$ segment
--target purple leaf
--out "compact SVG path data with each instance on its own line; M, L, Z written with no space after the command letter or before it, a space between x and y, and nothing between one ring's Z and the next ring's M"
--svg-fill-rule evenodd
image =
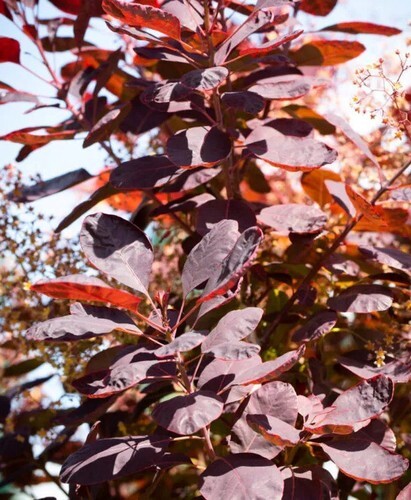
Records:
M188 3L184 2L184 0L167 0L161 4L161 9L175 16L180 21L181 25L189 29L194 32L204 23L204 10L203 5L196 0L192 0Z
M111 172L110 178L110 182L115 188L123 191L132 190L148 190L160 187L174 179L179 169L166 157L161 155L155 155L153 156L147 156L125 162Z
M285 467L280 471L284 480L284 492L282 500L318 500L316 499L338 500L338 488L330 473L319 465L312 465L301 467Z
M300 342L313 341L318 339L330 332L335 325L338 319L338 317L335 311L325 310L317 313L313 316L301 327L293 333L292 340L295 342Z
M267 440L271 443L277 446L296 446L300 440L300 432L293 426L273 416L261 414L248 414L246 417L247 422L253 430L259 433Z
M282 205L276 205L269 207L263 209L258 216L258 221L283 234L296 233L300 234L309 233L318 233L323 229L327 221L327 215L314 205L309 206L300 204L284 204Z
M356 428L356 424L366 421L377 416L385 409L392 399L394 387L392 380L383 375L379 375L368 381L363 381L344 392L335 400L332 406L333 410L328 413L315 425L305 426L310 432L319 433L350 434Z
M189 169L203 166L210 167L223 161L231 153L231 141L227 134L216 127L193 127L177 133L168 140L166 146L166 152L169 159L178 167Z
M397 494L396 500L409 500L409 499L411 496L411 483L410 483L402 489L398 495Z
M333 163L337 157L337 152L325 144L310 138L302 138L285 135L270 127L264 126L260 126L253 130L247 138L245 144L250 151L256 156L266 161L272 165L291 171L309 171L327 164Z
M244 309L232 311L228 313L219 321L217 325L208 335L202 345L202 352L206 352L214 347L224 343L241 340L249 335L254 331L261 319L263 314L263 310L255 307L249 307Z
M382 374L392 379L394 383L408 383L411 379L411 361L406 359L385 359L386 363L380 367L373 366L369 364L368 357L366 354L364 357L364 351L353 351L350 357L340 357L338 361L342 366L362 379L371 379L377 375Z
M190 89L201 91L208 91L212 90L222 84L222 83L227 77L229 73L228 68L220 67L212 67L210 68L194 70L184 74L180 79L180 83L186 87Z
M258 247L262 240L262 233L260 229L256 228L249 228L241 234L232 250L223 261L221 265L221 269L209 278L203 293L199 301L205 302L219 295L222 295L235 285L235 284L246 271L251 264Z
M220 166L215 168L199 168L188 170L178 170L176 174L168 184L164 185L161 189L162 192L167 193L177 193L189 191L197 187L207 183L221 172Z
M9 198L10 199L17 202L31 202L60 192L85 181L93 177L84 169L80 167L80 169L55 177L46 181L42 181L31 186L24 186L20 188L18 194L10 193Z
M131 106L129 103L118 108L113 109L106 114L95 124L93 126L84 140L83 144L83 148L86 148L96 143L105 141L110 138L111 134L116 131L119 125L130 112L131 110Z
M206 391L200 391L184 396L178 396L157 405L152 414L153 419L161 426L172 432L182 435L189 435L194 433L205 427L218 418L221 414L224 406L222 400L212 392Z
M240 341L229 341L231 342L218 343L220 344L211 347L203 352L205 354L212 354L215 358L219 359L230 360L239 360L247 358L251 358L255 356L259 353L261 349L259 345L253 343L249 343Z
M255 84L251 86L248 90L257 94L265 99L274 100L288 100L297 99L307 94L311 89L314 83L314 79L298 75L284 75L282 76L272 77L260 80Z
M260 384L268 382L278 377L283 373L289 370L299 359L303 354L305 350L304 346L301 346L298 350L290 351L274 360L263 363L258 367L244 372L237 378L236 383L237 385Z
M389 288L379 285L370 284L372 285L355 285L345 290L340 294L327 300L327 306L340 312L367 313L386 310L391 307L393 300L392 293Z
M198 346L203 342L206 337L206 332L196 331L192 331L190 332L184 333L169 343L164 346L159 348L155 351L155 355L160 358L166 357L182 352L186 352L191 350Z
M256 218L254 213L249 204L242 200L225 200L217 199L215 200L211 200L200 206L197 211L197 220L196 229L199 234L204 235L211 229L211 227L219 222L223 219L231 219L238 222L239 230L241 233L250 227L256 226Z
M367 247L359 247L359 250L364 254L366 258L393 268L401 270L407 273L407 274L411 274L411 257L410 255L393 248L389 248Z
M155 467L164 454L165 450L170 442L170 438L154 436L145 436L101 439L84 446L70 456L63 465L61 472L61 480L65 483L88 485L97 484Z
M218 459L208 466L201 476L200 491L203 496L206 500L225 499L247 500L254 499L276 499L282 497L284 484L279 469L269 460L253 453L242 453Z
M142 293L147 294L147 288L153 260L153 254L151 245L144 232L131 223L117 216L100 213L89 216L84 220L80 236L81 247L92 264L107 275L128 286Z
M238 91L236 92L227 92L222 94L221 99L222 103L229 108L237 109L253 115L257 114L264 109L265 103L264 99L261 96L254 92L248 91Z
M404 458L400 455L391 453L377 444L364 439L340 438L324 443L319 443L319 445L344 474L359 481L366 481L373 484L378 484L391 482L401 477L408 467L408 460Z
M211 277L219 268L221 263L233 248L239 236L238 225L235 221L226 219L214 225L213 227L193 249L188 256L183 269L181 278L182 282L184 296Z

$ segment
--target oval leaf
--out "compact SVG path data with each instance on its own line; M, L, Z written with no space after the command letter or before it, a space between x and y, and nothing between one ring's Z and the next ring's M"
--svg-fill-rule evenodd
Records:
M218 87L227 77L229 73L228 68L220 67L210 67L212 68L200 69L191 71L185 74L181 77L180 82L184 86L194 90L203 91L209 91L213 89Z
M389 288L379 285L370 284L372 285L359 285L353 286L345 290L339 295L328 299L327 303L329 307L340 312L367 313L386 310L390 308L393 302L392 294Z
M84 221L80 235L81 247L92 264L107 275L128 286L146 295L153 259L153 254L151 244L144 233L135 225L117 216L99 213L87 217Z
M167 141L166 150L168 158L177 166L181 168L191 168L203 166L209 167L221 162L230 154L231 148L231 141L227 135L216 127L192 127L192 128L178 132Z
M263 209L258 216L258 221L283 234L296 233L318 233L323 229L327 221L327 215L314 205L311 206L299 204L285 204L268 207Z
M292 57L299 66L332 66L346 62L360 55L365 49L364 45L356 41L326 40L314 40L309 43L304 45L297 50L291 53Z
M18 64L20 63L20 45L18 41L11 38L5 37L0 37L0 62L10 62Z

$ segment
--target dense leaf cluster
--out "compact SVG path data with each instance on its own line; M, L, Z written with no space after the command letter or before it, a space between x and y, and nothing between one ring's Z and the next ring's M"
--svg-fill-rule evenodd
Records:
M80 406L54 412L41 422L11 412L12 391L5 392L0 403L5 432L0 441L0 459L5 483L32 484L35 471L50 461L62 463L61 482L70 484L70 498L162 498L251 499L362 498L373 489L391 499L406 485L410 439L403 408L410 408L406 385L411 377L407 326L411 268L409 252L409 186L403 178L408 166L405 160L394 170L383 167L375 150L335 113L318 114L314 105L329 84L317 71L351 60L366 49L358 40L330 38L327 33L397 35L400 30L367 22L342 22L306 36L294 21L299 12L326 17L338 1L259 0L251 4L230 0L52 1L65 15L55 20L40 19L28 2L0 1L0 13L17 23L37 47L55 88L56 106L70 111L70 117L56 126L21 128L0 138L23 145L17 162L52 141L82 137L84 148L98 144L106 150L113 167L95 176L82 169L9 192L10 202L30 202L92 180L97 189L58 225L59 232L105 199L132 210L131 219L98 212L84 218L79 241L85 257L105 280L92 273L77 273L38 280L30 289L53 299L73 300L68 315L53 314L28 328L25 339L41 343L101 342L102 349L89 359L82 374L72 371L69 390L81 396ZM334 134L361 152L360 162L376 171L380 184L368 190L326 166L337 162L338 141L331 140ZM113 33L122 44L118 50L105 50L87 41L88 26L103 19L106 33ZM38 96L1 84L0 103L29 102L37 109L47 105ZM62 427L57 437L34 459L28 438L40 430ZM20 64L20 45L15 39L0 37L0 61ZM46 54L68 51L76 56L56 73ZM85 445L69 440L81 423L91 424ZM151 134L150 154L135 151L135 143L147 132ZM161 255L167 252L177 254L172 280ZM168 229L163 242L151 244L159 227ZM59 28L73 26L73 37L59 36ZM10 468L16 459L22 465L20 474ZM332 461L335 475L322 465ZM407 498L407 489L397 497Z

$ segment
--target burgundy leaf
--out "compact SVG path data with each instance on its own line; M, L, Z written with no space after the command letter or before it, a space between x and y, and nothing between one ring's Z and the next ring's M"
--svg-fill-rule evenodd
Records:
M152 106L156 109L159 109L163 111L175 111L167 106L160 106L165 104L169 104L175 101L183 101L190 94L189 90L178 82L174 81L163 81L152 84L140 94L140 98L143 103L150 107Z
M212 67L210 68L194 70L184 74L181 78L180 81L181 84L191 89L201 91L209 91L219 86L227 77L229 73L227 68L221 67Z
M283 234L296 233L302 234L307 233L318 233L323 229L327 221L327 215L314 205L309 206L300 204L284 204L282 205L276 205L269 207L263 209L258 216L259 222L268 226L278 232Z
M156 379L169 379L175 376L175 363L170 361L162 361L150 359L134 361L129 360L130 356L123 356L114 363L112 368L90 373L73 381L72 384L78 392L85 395L90 398L105 398L124 391L135 386L144 381Z
M221 171L220 167L214 168L201 168L186 170L178 170L175 176L170 180L172 181L161 188L161 191L167 193L177 193L189 191L197 187L207 183L218 175Z
M218 48L215 54L214 59L215 64L219 65L223 63L231 52L244 40L250 35L269 23L272 19L273 15L270 11L263 11L261 10L252 15L229 36Z
M314 84L314 79L298 75L284 75L280 76L272 77L260 80L255 84L251 86L248 90L259 95L265 99L274 100L288 100L297 99L307 94Z
M197 211L197 222L196 229L199 234L204 235L209 232L212 226L218 223L223 219L231 219L238 222L239 231L242 232L251 227L256 226L256 218L254 212L248 203L242 200L227 200L217 199L215 200L211 200L200 206Z
M144 232L131 223L117 216L99 213L87 217L83 223L80 238L81 247L92 264L112 278L140 292L147 294L147 288L153 260L153 254L151 245Z
M221 267L208 281L199 302L205 302L217 296L222 295L235 285L235 284L246 271L251 264L258 247L262 240L262 233L260 229L256 228L249 228L241 234L232 250L222 262Z
M232 341L228 342L223 342L211 347L208 349L203 351L204 354L212 354L215 358L219 359L230 360L239 360L247 358L251 358L257 355L260 351L260 346L256 344L239 341Z
M312 135L313 127L308 123L304 121L299 119L277 118L277 119L264 121L264 125L275 129L279 132L285 135L289 136L302 137L306 137ZM259 120L256 125L259 126L261 122Z
M282 500L318 500L316 499L338 500L338 488L330 473L319 465L312 465L301 467L285 467L280 471L284 480L284 492Z
M148 190L162 186L174 179L179 169L167 157L160 155L155 155L153 156L147 156L125 162L111 172L110 178L110 182L115 188L123 191L134 190Z
M211 390L217 393L233 385L245 370L251 370L262 364L261 358L258 356L237 361L222 360L216 359L210 362L202 371L197 382L197 386L205 390Z
M151 217L156 217L160 215L181 212L186 213L191 212L202 205L210 201L215 199L214 196L208 193L204 193L196 196L192 196L188 195L155 208L150 213Z
M300 138L284 135L271 127L261 126L253 130L244 143L250 151L255 155L273 165L292 171L308 171L334 162L337 157L337 152L324 144L311 138Z
M277 446L296 446L300 440L300 431L299 431L289 424L273 416L261 414L248 414L246 418L247 422L253 430L259 433L267 440L271 443Z
M122 0L103 0L102 5L104 11L108 14L124 23L134 27L151 29L157 31L177 40L179 40L181 35L181 31L179 19L173 15L163 10L151 6L133 2L129 2Z
M212 229L203 238L192 250L188 256L183 268L181 280L182 280L183 292L185 296L192 290L208 279L219 269L221 263L233 248L239 236L237 223L235 221L226 219L214 225Z
M378 484L391 482L401 477L408 467L408 460L404 458L400 455L391 453L377 444L363 439L343 438L339 438L328 442L327 444L321 442L319 445L344 474L359 481L366 481L373 484Z
M380 367L373 366L369 364L368 357L363 351L352 351L350 358L348 355L339 358L339 362L342 366L362 379L371 379L377 375L382 374L392 379L394 383L408 383L411 379L411 361L407 360L395 359L389 358L385 360L385 364Z
M254 331L261 319L263 314L263 310L255 307L249 307L244 309L232 311L228 313L219 321L217 325L207 336L202 345L202 352L206 352L216 346L220 344L241 340L249 335Z
M168 437L154 435L150 436L125 437L101 439L84 446L70 456L63 465L61 472L61 482L68 483L86 485L99 484L117 478L133 474L150 468L154 468L161 459L170 441Z
M338 0L302 0L300 5L300 9L305 12L318 16L326 16L333 10L336 5Z
M71 315L50 319L44 322L38 323L29 328L26 333L28 339L37 341L50 340L64 341L79 340L96 336L110 333L115 330L123 331L132 334L140 335L142 333L130 318L125 314L120 311L101 307L94 307L91 314L77 315Z
M268 382L278 377L283 373L287 371L295 365L299 359L304 353L305 349L302 345L298 350L290 351L274 360L262 363L259 367L244 371L236 380L236 385L260 384Z
M223 499L249 500L251 499L274 499L281 498L284 485L279 469L269 460L253 453L240 453L242 454L230 455L219 459L213 462L201 475L200 492L206 500Z
M383 25L372 23L354 21L356 22L343 22L323 28L319 31L334 31L347 33L352 34L371 34L388 36L392 36L401 33L399 29Z
M93 177L84 169L81 168L48 180L39 182L31 186L23 186L18 193L10 193L9 198L17 202L30 202L55 194L87 180Z
M192 127L192 128L178 132L167 141L166 150L168 158L178 167L188 169L201 166L210 167L221 162L230 154L231 148L231 142L227 134L216 127Z
M330 332L335 325L338 319L338 317L334 310L325 310L317 313L313 316L300 328L293 334L292 339L295 342L300 342L313 341L318 339Z
M222 103L229 108L238 109L247 113L255 115L264 109L265 103L264 99L261 96L254 92L248 91L238 91L236 92L227 92L222 94L221 99Z
M378 419L373 419L369 424L358 431L351 435L352 438L365 439L376 443L391 452L395 452L396 448L396 437L394 433L385 423Z
M363 422L376 417L385 409L392 399L394 386L392 380L383 375L379 375L367 381L363 381L344 392L335 400L332 406L333 410L326 414L324 418L320 420L316 426L309 425L305 428L311 432L320 433L350 434L356 428L355 424Z
M392 294L389 288L379 285L370 284L372 285L355 285L345 290L337 296L328 299L327 303L329 307L340 312L367 313L378 311L384 311L391 307L393 300Z
M393 268L401 270L407 273L407 274L411 274L411 257L410 255L393 248L388 248L370 247L363 246L365 247L359 247L359 250L364 254L366 258Z
M5 62L10 62L20 64L20 45L18 41L11 38L5 37L0 37L0 63Z
M155 355L160 358L167 357L174 354L182 352L186 352L191 350L198 346L203 342L206 337L206 332L198 331L193 331L184 333L169 343L164 346L159 348L155 351Z
M93 277L81 275L72 275L64 277L58 278L51 280L42 280L32 285L30 289L56 299L68 299L82 301L102 302L106 303L135 312L141 302L141 298L134 296L128 292L110 287L100 279Z
M157 423L161 426L172 432L182 435L189 435L194 433L205 427L218 418L221 414L223 410L223 403L221 399L212 392L206 391L199 391L185 396L178 396L161 403L153 411L152 416Z
M105 141L109 139L112 133L116 131L119 125L130 112L131 108L131 104L127 104L110 111L106 114L95 124L93 126L84 140L83 147L84 149L96 143Z

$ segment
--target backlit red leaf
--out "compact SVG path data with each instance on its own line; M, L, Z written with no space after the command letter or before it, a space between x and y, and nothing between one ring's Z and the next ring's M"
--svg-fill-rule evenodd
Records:
M300 7L301 10L308 13L319 16L326 16L333 10L336 5L338 0L302 0Z
M314 40L299 48L298 50L291 52L292 57L298 65L305 66L330 66L346 62L360 55L365 49L364 45L356 41L319 40Z
M18 64L20 63L20 45L18 41L11 38L5 37L0 37L0 63L5 62L10 62Z
M401 30L399 29L387 26L373 23L353 21L354 22L343 22L322 28L320 31L331 31L342 32L352 34L371 34L388 36L392 36L401 33Z

